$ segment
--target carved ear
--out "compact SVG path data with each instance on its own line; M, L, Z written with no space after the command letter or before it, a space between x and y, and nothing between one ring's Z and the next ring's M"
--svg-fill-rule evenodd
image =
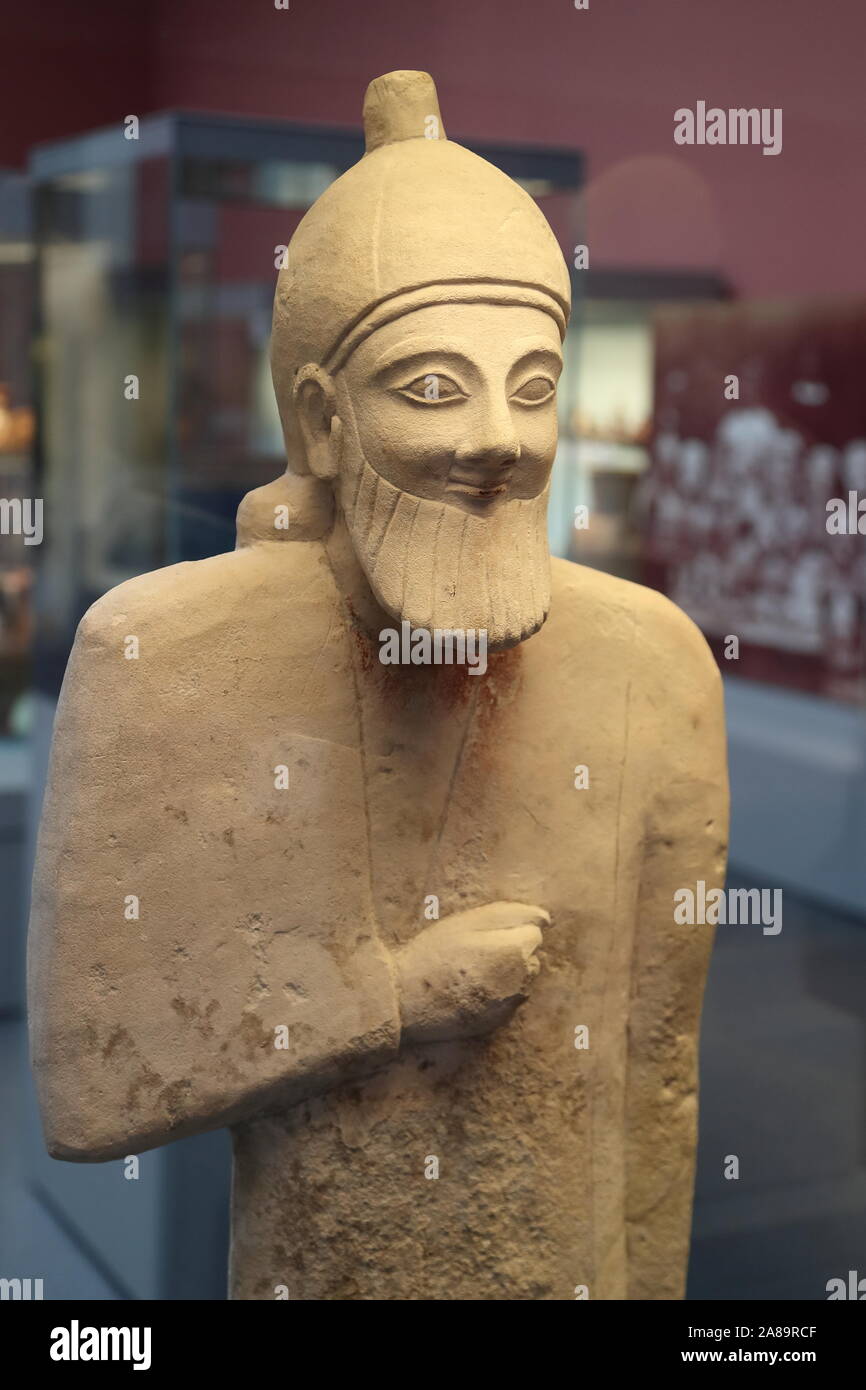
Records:
M293 389L293 400L304 448L305 458L309 471L318 478L330 480L337 476L340 462L342 427L340 419L336 414L336 398L332 377L317 364L308 363L296 373Z

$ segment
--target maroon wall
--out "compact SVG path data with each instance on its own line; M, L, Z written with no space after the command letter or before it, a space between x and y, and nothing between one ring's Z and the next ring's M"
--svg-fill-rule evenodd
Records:
M150 107L153 5L118 4L116 0L84 0L76 5L58 0L36 0L36 4L20 0L0 0L0 167L24 167L31 146L102 126Z
M51 0L26 9L6 3L0 163L20 163L33 143L157 109L184 107L356 126L366 82L393 67L425 67L437 80L446 126L452 133L501 142L525 141L583 148L589 162L588 236L593 264L718 268L749 296L863 290L862 250L866 205L864 165L866 7L861 0L838 0L830 7L807 0L594 0L582 12L569 0L294 0L287 12L265 0L159 0L135 5L89 0L74 7ZM783 107L785 148L776 158L754 147L677 147L673 141L673 111L701 99L718 106Z

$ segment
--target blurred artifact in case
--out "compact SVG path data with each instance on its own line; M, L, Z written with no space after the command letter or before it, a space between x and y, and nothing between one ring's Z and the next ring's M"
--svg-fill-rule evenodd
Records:
M469 1299L674 1298L683 1295L690 1227L695 1137L697 1028L712 931L674 922L675 891L722 884L728 810L720 675L699 631L662 595L548 555L545 509L556 440L556 387L570 302L569 276L553 234L531 198L498 170L446 138L431 78L398 71L371 83L364 108L367 154L318 199L293 236L276 291L271 361L289 463L285 476L249 494L239 508L236 551L134 578L105 595L82 619L61 696L34 883L30 970L32 1048L48 1146L58 1159L102 1161L214 1127L231 1126L235 1153L231 1294L242 1299Z
M688 611L720 655L730 634L738 635L737 675L861 704L866 694L866 520L849 517L849 499L866 497L866 413L861 385L866 334L866 299L841 302L713 305L665 310L656 320L656 429L652 444L652 464L641 483L641 507L647 560L645 577ZM731 372L737 393L728 400L717 386Z

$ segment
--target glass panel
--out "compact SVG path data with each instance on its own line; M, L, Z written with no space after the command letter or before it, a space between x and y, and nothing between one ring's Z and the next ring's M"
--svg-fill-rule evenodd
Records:
M667 310L656 323L656 429L644 503L649 579L699 622L724 667L726 637L737 637L736 674L860 704L866 695L866 520L858 515L856 501L866 489L866 411L862 394L866 309L858 302L793 303L784 305L747 304Z
M0 738L23 736L28 726L27 692L30 680L30 645L35 557L44 523L34 492L32 474L32 450L34 426L30 372L33 280L29 198L25 180L18 175L0 173Z
M159 159L66 174L38 185L36 199L40 246L41 486L45 500L46 530L41 579L43 590L40 648L48 664L62 660L81 613L108 588L140 572L165 563L166 344L168 287L167 240L167 162Z
M176 436L172 485L173 555L196 559L234 546L234 514L245 492L276 477L285 466L284 445L270 377L269 351L274 285L281 252L308 206L341 172L335 165L313 162L267 160L260 165L237 159L231 161L186 157L180 165L180 196L175 223L177 265Z

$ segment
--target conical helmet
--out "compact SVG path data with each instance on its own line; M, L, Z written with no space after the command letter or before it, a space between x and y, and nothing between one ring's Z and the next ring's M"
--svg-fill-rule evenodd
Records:
M426 72L396 71L374 80L364 101L365 156L328 188L303 217L289 245L285 267L280 271L275 298L271 358L273 376L291 467L301 467L291 389L298 369L311 362L338 372L357 344L388 322L426 304L480 302L524 303L550 312L563 336L570 308L570 282L564 259L548 223L532 198L496 167L445 137L434 83Z

